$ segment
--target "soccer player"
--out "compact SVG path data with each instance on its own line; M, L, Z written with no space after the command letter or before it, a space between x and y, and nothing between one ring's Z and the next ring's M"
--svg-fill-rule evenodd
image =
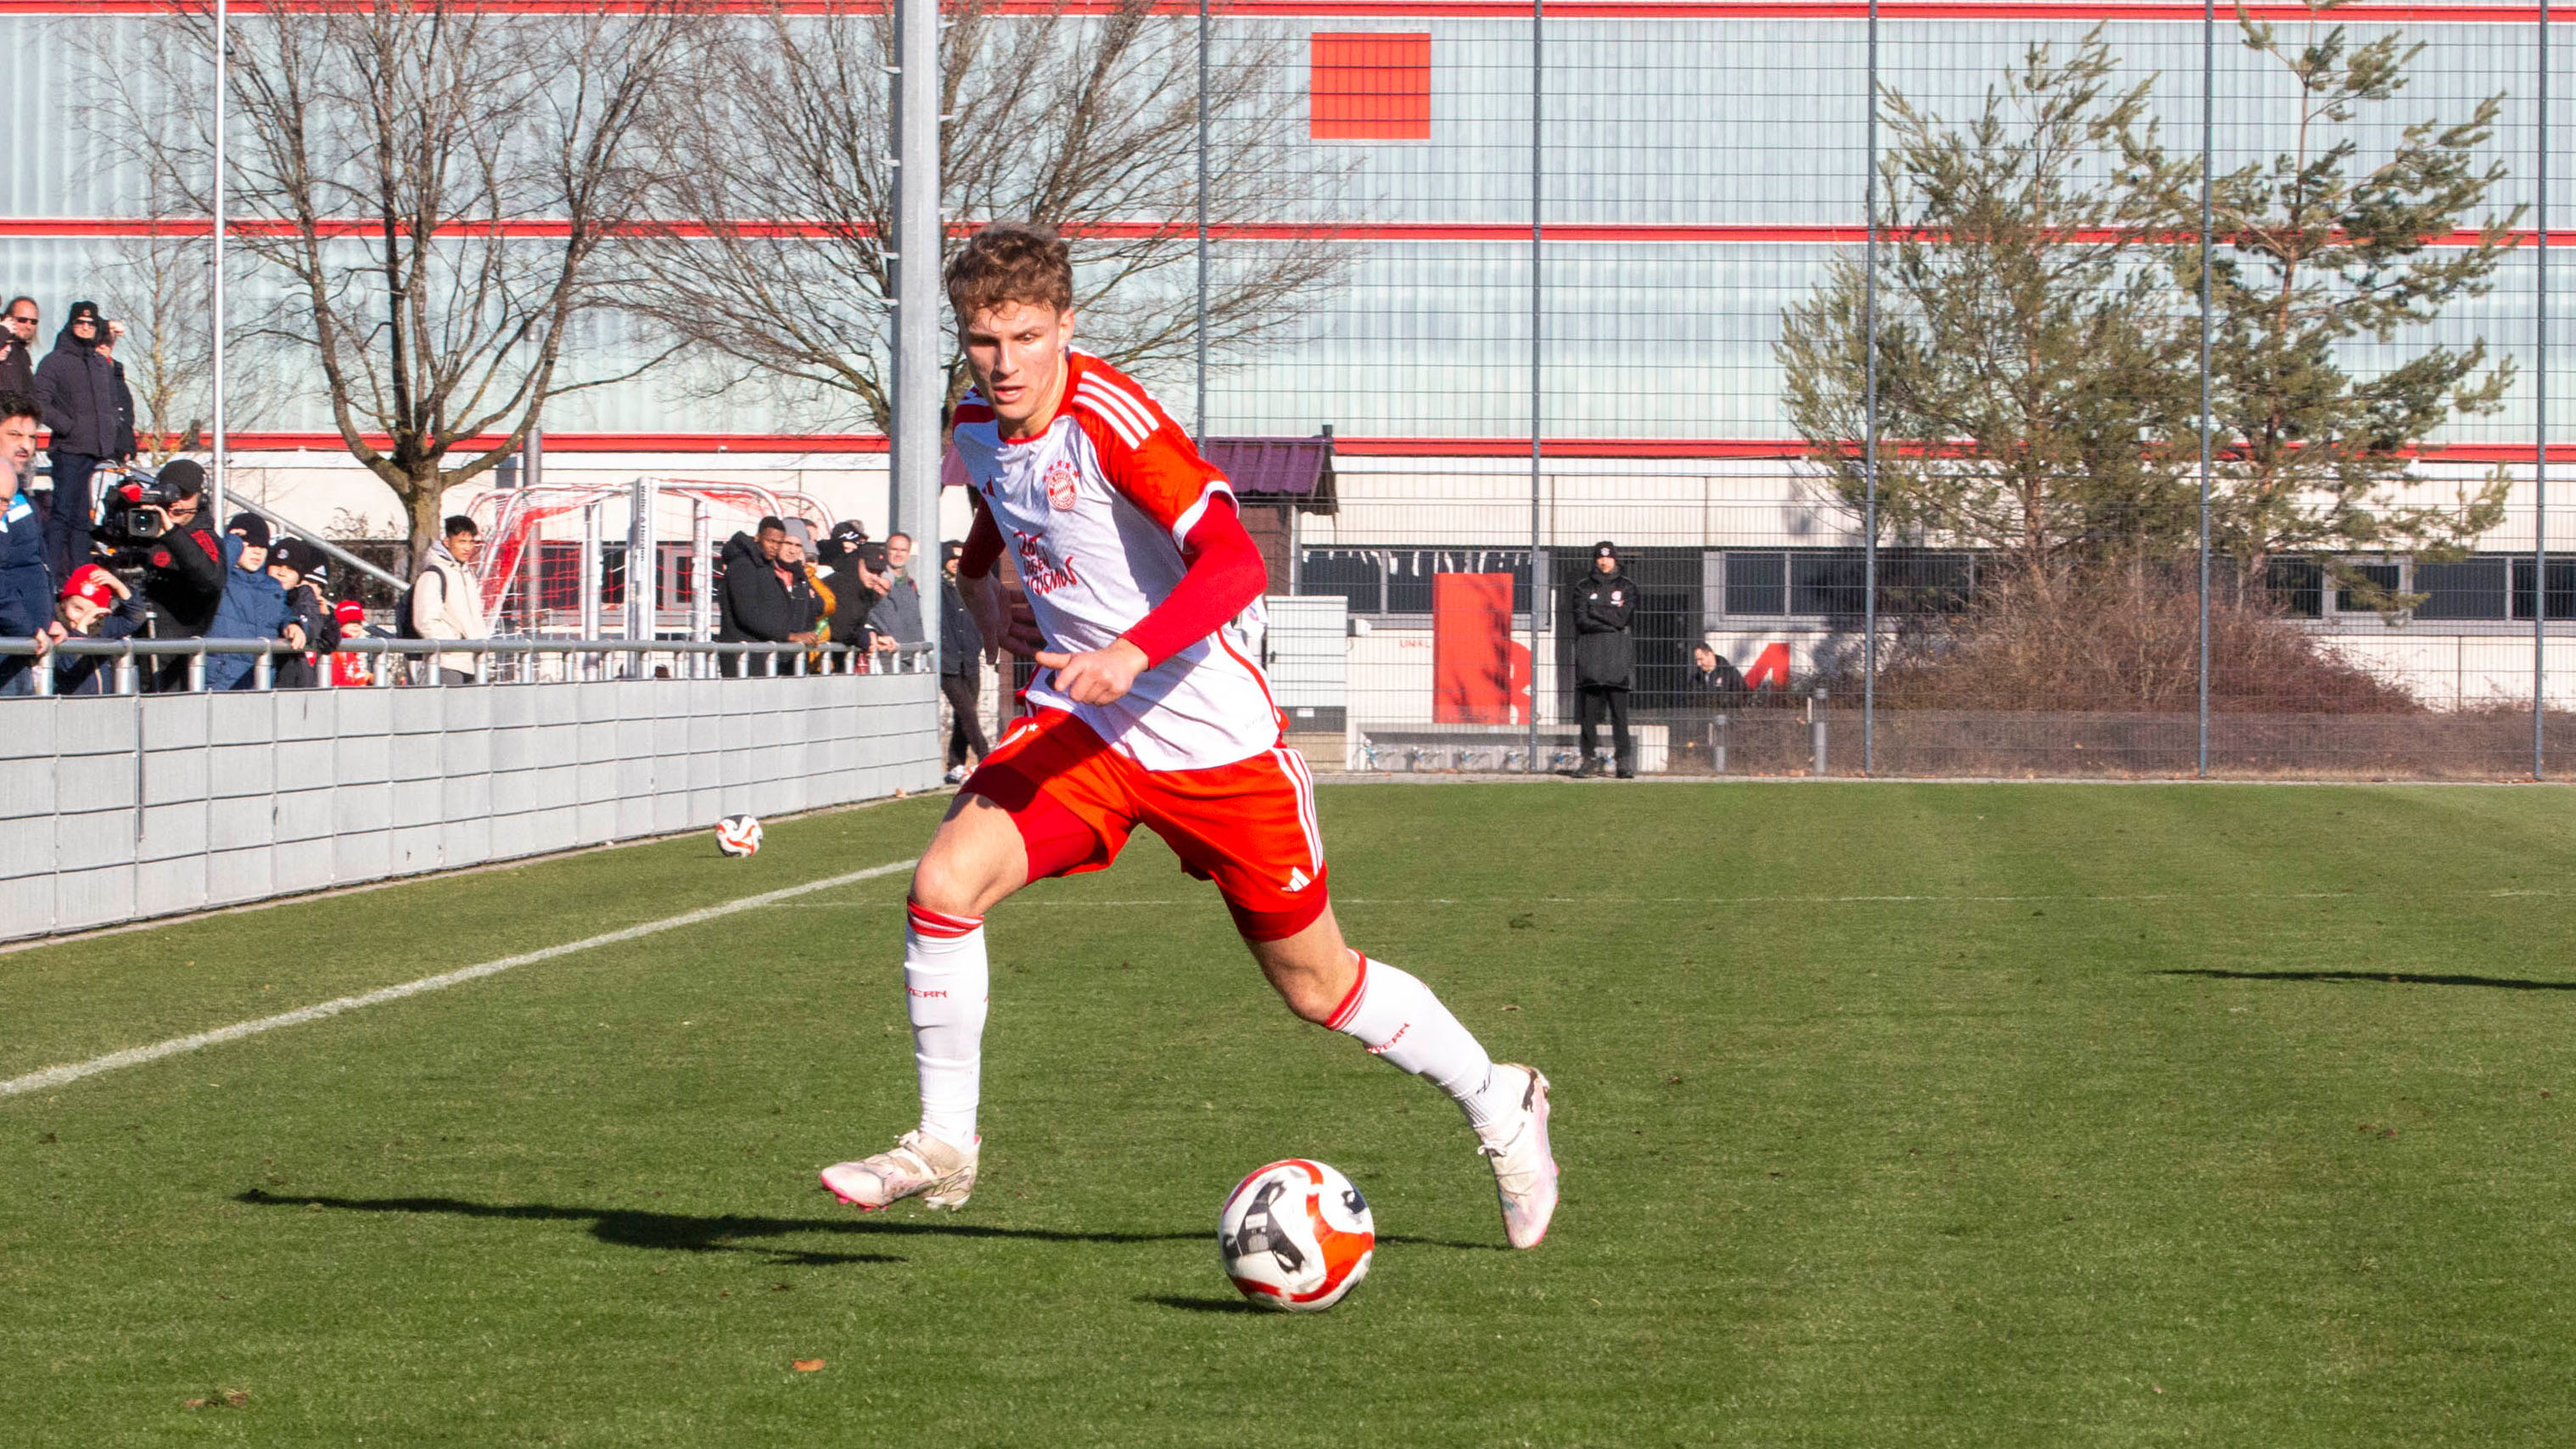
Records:
M1038 226L998 222L976 235L949 266L945 283L975 387L953 410L953 439L972 483L976 517L959 568L960 588L989 640L1012 638L991 569L1006 550L1015 562L1041 638L1011 640L1040 666L1022 717L965 782L915 869L908 906L904 970L922 1102L921 1123L885 1152L822 1170L822 1183L845 1202L871 1210L918 1193L930 1207L962 1207L975 1185L981 1037L988 1010L985 913L1030 881L1108 867L1138 824L1162 836L1193 876L1214 881L1259 966L1291 1010L1437 1086L1460 1106L1494 1172L1506 1234L1515 1248L1537 1245L1558 1200L1558 1172L1548 1143L1549 1082L1531 1067L1497 1063L1419 978L1347 948L1334 919L1306 762L1282 743L1281 719L1253 655L1267 573L1224 479L1144 389L1098 358L1074 350L1073 274L1064 242Z

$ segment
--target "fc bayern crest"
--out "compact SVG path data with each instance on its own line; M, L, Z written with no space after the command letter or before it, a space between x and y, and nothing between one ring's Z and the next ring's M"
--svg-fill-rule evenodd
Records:
M1078 476L1076 468L1069 460L1059 459L1049 464L1044 476L1049 505L1056 511L1071 511L1076 507Z

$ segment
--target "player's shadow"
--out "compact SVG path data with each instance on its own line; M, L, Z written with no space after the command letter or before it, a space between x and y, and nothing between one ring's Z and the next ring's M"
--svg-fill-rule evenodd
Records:
M2557 981L2472 975L2346 970L2277 971L2249 971L2203 968L2175 968L2160 971L2154 974L2226 980L2459 986L2528 991L2576 991L2576 981Z
M350 1198L308 1195L276 1195L254 1187L233 1200L256 1206L399 1214L437 1214L490 1219L586 1223L594 1239L612 1245L659 1251L755 1253L771 1262L788 1265L885 1264L908 1261L900 1256L873 1252L833 1252L766 1246L759 1239L814 1233L865 1239L908 1236L981 1237L1051 1242L1129 1244L1198 1239L1202 1233L1083 1232L904 1219L789 1218L737 1215L702 1215L533 1203L484 1203L444 1197Z

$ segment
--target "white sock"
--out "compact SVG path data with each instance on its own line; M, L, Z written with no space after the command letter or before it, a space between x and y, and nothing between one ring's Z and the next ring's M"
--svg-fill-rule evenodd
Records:
M1359 1040L1371 1053L1412 1074L1423 1077L1451 1096L1481 1134L1508 1104L1515 1082L1495 1080L1500 1076L1485 1049L1421 980L1395 967L1360 956L1360 977L1350 997L1327 1025Z
M921 1130L958 1148L971 1151L976 1143L976 1116L980 1091L980 1043L988 1012L989 968L981 918L946 916L909 902L904 964L908 1014L913 1028L922 1107Z

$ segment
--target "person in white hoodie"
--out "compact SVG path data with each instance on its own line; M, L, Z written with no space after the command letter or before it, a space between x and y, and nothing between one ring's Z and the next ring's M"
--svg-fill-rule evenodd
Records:
M479 528L471 517L459 514L445 519L442 541L431 549L410 593L410 633L424 639L480 640L490 636L482 611L479 581L470 568L480 549ZM434 655L437 682L454 686L473 682L476 656L465 651Z

